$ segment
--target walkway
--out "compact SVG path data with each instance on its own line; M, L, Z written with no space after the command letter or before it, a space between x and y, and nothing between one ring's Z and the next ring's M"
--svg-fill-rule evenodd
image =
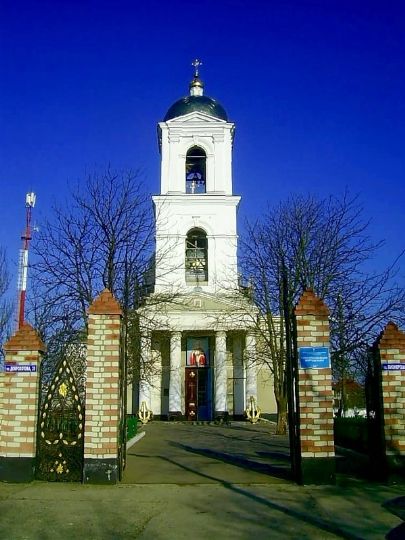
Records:
M127 462L123 482L129 484L137 483L146 484L180 484L225 483L252 484L286 483L291 479L288 438L275 435L273 423L264 422L254 425L244 422L233 422L227 425L154 422L144 426L145 436L127 451Z
M196 540L266 540L270 539L285 540L399 540L405 538L404 507L405 484L387 484L369 483L338 474L337 486L299 486L286 479L289 468L287 440L274 435L272 425L264 422L256 426L240 423L224 426L154 422L145 427L146 435L129 450L124 484L109 486L34 482L30 484L0 484L0 539L25 540L67 540L79 538L90 540L187 540L191 537Z

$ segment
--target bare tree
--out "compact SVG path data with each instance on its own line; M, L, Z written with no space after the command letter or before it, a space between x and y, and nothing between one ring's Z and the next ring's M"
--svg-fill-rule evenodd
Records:
M53 215L42 224L33 244L36 263L32 266L32 281L35 292L31 312L42 335L57 347L76 333L86 327L88 306L105 287L111 290L122 306L124 323L127 329L130 315L140 304L148 288L145 276L149 267L153 248L154 222L149 196L144 189L139 173L113 171L109 167L105 172L91 174L71 190L70 196L63 205L59 204L53 208Z
M7 296L8 289L10 282L10 277L7 264L6 253L4 249L0 246L0 345L1 343L0 352L0 363L3 358L3 351L2 346L9 335L11 331L12 317L14 307L13 304Z
M261 219L247 226L247 232L242 244L242 263L244 275L248 276L254 285L254 299L261 312L259 328L265 351L264 358L273 374L275 396L278 409L278 432L284 432L286 427L287 388L285 376L285 332L286 308L292 316L294 306L304 290L310 288L327 303L331 311L331 343L335 372L345 376L354 366L354 358L358 358L361 347L377 333L388 319L400 320L405 304L404 290L393 282L395 275L395 264L380 274L366 272L366 268L382 244L372 241L368 233L368 224L356 197L352 198L346 193L340 198L318 199L312 196L294 196L274 208L270 208ZM289 285L283 289L283 280Z
M391 320L401 326L405 325L405 290L395 280L398 270L399 258L380 273L357 273L342 283L339 292L327 300L331 307L330 326L331 330L332 365L335 380L339 383L340 394L338 410L338 415L343 415L348 407L346 388L346 381L353 379L364 381L369 367L369 347L375 340L385 325Z

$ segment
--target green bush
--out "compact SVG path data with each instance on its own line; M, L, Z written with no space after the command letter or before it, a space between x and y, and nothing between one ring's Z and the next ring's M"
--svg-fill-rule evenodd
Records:
M137 416L134 414L128 414L126 417L126 424L127 440L129 440L135 436L137 432Z
M360 417L355 417L351 418L334 418L334 431L335 443L336 445L366 453L368 450L368 438L367 419Z

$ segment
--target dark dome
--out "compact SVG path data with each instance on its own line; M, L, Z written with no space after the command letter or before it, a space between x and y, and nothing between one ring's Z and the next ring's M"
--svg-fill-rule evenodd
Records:
M164 118L165 121L188 114L195 111L202 112L223 120L228 121L227 113L220 103L213 99L207 96L197 96L191 95L182 98L174 103L167 112Z

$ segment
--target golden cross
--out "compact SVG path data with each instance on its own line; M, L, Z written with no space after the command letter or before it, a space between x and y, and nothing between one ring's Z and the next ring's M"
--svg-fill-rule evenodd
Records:
M199 59L195 59L192 63L191 65L195 68L195 77L197 78L199 75L199 68L202 64L202 63Z

